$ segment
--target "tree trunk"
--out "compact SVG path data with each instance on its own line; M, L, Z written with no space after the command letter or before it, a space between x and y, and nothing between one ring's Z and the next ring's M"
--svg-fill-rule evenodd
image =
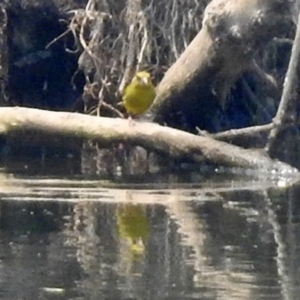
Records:
M190 122L190 126L194 127L211 122L217 109L226 107L226 96L235 82L247 71L253 71L253 54L264 47L275 35L279 35L289 28L290 20L290 5L288 1L272 0L259 1L255 0L213 0L205 10L202 29L179 58L168 70L157 89L157 96L152 110L155 120L168 123L172 122L179 123L178 115L182 116L183 121ZM266 75L266 83L276 88L276 84Z

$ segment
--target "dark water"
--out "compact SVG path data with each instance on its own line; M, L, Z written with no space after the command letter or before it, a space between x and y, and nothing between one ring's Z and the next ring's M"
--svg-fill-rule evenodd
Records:
M270 180L239 179L226 176L206 178L198 174L189 177L165 176L159 183L148 184L120 183L116 184L106 181L88 180L59 176L55 178L23 175L17 176L2 173L0 180L0 299L185 299L300 299L300 207L299 203L300 185L295 184L289 187L286 181Z

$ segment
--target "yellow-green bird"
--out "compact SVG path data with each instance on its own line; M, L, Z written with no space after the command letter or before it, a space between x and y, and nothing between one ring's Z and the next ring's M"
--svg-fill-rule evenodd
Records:
M136 73L131 82L124 90L122 94L122 98L124 106L126 109L129 115L137 115L145 113L149 109L153 102L156 95L154 86L152 82L150 73L144 71Z

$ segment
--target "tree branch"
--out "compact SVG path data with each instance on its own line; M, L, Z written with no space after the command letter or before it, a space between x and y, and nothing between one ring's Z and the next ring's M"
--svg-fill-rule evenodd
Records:
M197 128L199 135L206 136L219 140L231 140L241 138L248 138L259 137L259 136L264 133L268 133L273 127L273 123L270 124L260 125L248 127L237 129L232 129L217 133L211 134Z
M299 78L298 73L300 69L300 13L298 19L297 29L292 50L290 61L287 73L285 78L284 87L280 103L278 108L277 113L273 121L274 126L270 133L266 147L266 150L269 154L273 152L275 143L278 139L279 134L284 128L287 123L292 123L296 124L296 104L298 100L299 96Z
M257 169L271 172L276 171L282 173L298 173L298 171L287 164L271 159L262 152L255 150L248 150L206 137L202 137L167 127L151 123L137 123L132 127L127 120L97 117L74 113L60 112L54 112L35 109L16 107L4 107L0 109L0 135L7 136L21 139L32 138L36 140L45 140L49 141L51 137L87 139L95 141L106 147L114 143L118 143L123 142L134 145L139 145L147 149L169 155L171 158L180 160L185 159L196 162L202 162L204 160L224 166Z

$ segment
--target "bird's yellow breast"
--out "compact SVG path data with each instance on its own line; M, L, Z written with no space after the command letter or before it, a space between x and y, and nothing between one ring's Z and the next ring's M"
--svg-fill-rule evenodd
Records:
M142 114L147 111L153 102L155 97L155 88L152 83L150 78L150 74L146 72L138 72L132 81L125 89L123 93L123 97L122 97L124 105L128 113L136 115L137 114ZM142 83L144 75L147 83Z

